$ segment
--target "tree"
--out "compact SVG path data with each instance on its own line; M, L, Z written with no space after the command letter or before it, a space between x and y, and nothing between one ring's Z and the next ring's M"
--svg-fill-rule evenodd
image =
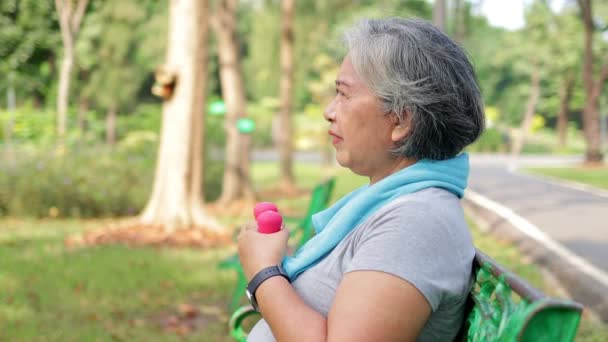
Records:
M78 36L85 11L88 4L88 0L55 0L55 5L59 16L59 20L63 45L63 55L60 73L57 106L58 123L57 130L58 137L62 139L66 133L67 125L67 111L68 107L70 83L71 75L75 60L74 46Z
M106 113L106 142L112 146L117 140L117 117L119 113L123 113L134 107L137 100L136 96L151 68L138 57L144 35L142 28L153 14L146 10L141 1L127 0L107 0L103 2L96 2L92 11L87 16L85 26L81 32L81 38L77 46L79 57L78 67L81 77L79 87L79 104L85 107L88 99L95 104L97 108ZM86 108L78 114L86 113Z
M511 150L512 157L516 158L521 154L526 136L531 127L532 121L541 93L541 80L546 72L547 62L550 58L548 39L551 14L550 9L546 3L537 0L530 5L526 10L526 25L519 37L522 42L521 47L524 49L514 52L521 54L520 67L523 71L529 75L530 85L527 102L522 118L519 131L514 138ZM528 52L534 49L534 53Z
M551 33L552 49L552 55L560 57L558 58L549 59L550 67L550 74L555 75L553 84L558 94L559 102L557 105L557 126L558 146L566 146L570 110L573 96L578 84L576 76L576 71L580 69L582 60L580 52L583 48L582 42L578 38L583 30L576 14L569 8L557 15L553 15L552 22L554 29Z
M216 16L211 19L212 26L217 37L222 95L226 105L225 124L226 137L225 160L222 191L219 199L219 203L228 203L240 198L253 199L254 195L251 185L250 176L250 139L248 135L237 130L237 121L246 117L246 99L242 68L239 53L239 45L236 14L238 4L238 0L219 0Z
M4 94L15 92L17 99L16 103L22 103L31 98L34 106L41 106L45 101L48 90L53 83L53 66L55 55L54 50L60 39L57 28L57 22L54 17L54 6L52 1L28 0L2 0L0 4L0 76L0 103L7 98Z
M562 147L566 145L567 137L568 126L570 107L570 103L572 96L575 83L574 73L569 73L565 75L565 76L559 91L559 108L557 116L557 125L558 145Z
M585 161L588 163L596 163L601 164L603 159L600 143L599 100L604 84L608 78L608 54L606 54L599 60L603 63L599 68L599 76L594 80L595 58L593 51L595 24L594 25L592 2L591 0L577 0L579 6L584 29L584 36L583 71L583 81L586 95L583 113L583 129L586 141L586 148Z
M436 27L445 32L446 20L446 0L435 0L434 2L433 15L433 23Z
M453 9L454 13L454 28L453 33L455 41L462 45L464 41L467 29L466 26L466 17L469 15L470 7L466 1L462 0L455 0Z
M280 107L279 116L280 127L278 139L280 154L280 166L281 187L287 190L295 189L293 169L293 130L291 117L291 113L293 109L294 77L294 14L295 0L283 0L281 3L282 14L281 19L281 35L280 58L281 71L280 92Z
M166 231L196 226L214 230L220 230L219 224L204 211L201 190L202 186L203 146L204 122L203 117L206 91L207 53L206 47L208 35L208 0L181 0L169 2L169 32L166 64L157 71L157 80L171 90L163 104L163 113L161 133L156 170L152 193L147 205L140 218L143 223L149 225L162 225Z
M56 32L56 23L52 14L54 10L52 1L28 0L2 0L0 4L0 103L5 103L7 116L3 122L4 129L0 132L1 139L4 143L6 160L10 163L16 160L15 150L12 148L13 132L16 126L15 117L17 106L30 101L36 107L41 106L45 101L52 75L52 62L54 55L53 47L57 44L59 36Z
M515 136L511 150L512 156L515 158L519 156L522 150L526 136L531 127L532 121L540 95L541 91L540 83L541 79L541 72L537 60L532 60L532 71L530 75L530 91L523 116L518 134Z

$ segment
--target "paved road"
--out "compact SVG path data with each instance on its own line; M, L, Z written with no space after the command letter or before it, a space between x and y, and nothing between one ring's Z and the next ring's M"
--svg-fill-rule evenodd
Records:
M514 171L513 165L506 156L486 156L472 155L471 160L471 173L469 181L469 189L507 209L525 220L512 224L507 224L505 220L493 218L491 230L505 228L516 236L514 241L538 262L544 265L558 277L561 284L575 300L594 310L604 321L608 321L608 191L587 191L573 188L523 173L520 169L530 166L550 166L578 164L582 161L580 157L559 158L551 157L526 157L518 162L519 171ZM514 228L516 223L525 230L529 229L525 221L529 222L549 238L540 242ZM486 207L482 212L491 212L496 213L496 209L488 211ZM473 212L477 211L479 207L472 206Z
M535 225L556 241L590 262L597 267L608 272L608 196L575 189L544 181L539 177L527 175L519 171L515 172L509 171L507 159L502 157L494 158L471 156L471 172L469 188L482 195L509 208ZM543 166L578 162L578 159L541 158L537 157L522 161L522 166L532 165Z

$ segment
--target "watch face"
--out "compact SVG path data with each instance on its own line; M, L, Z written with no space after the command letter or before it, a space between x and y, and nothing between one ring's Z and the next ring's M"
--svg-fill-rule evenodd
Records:
M252 300L252 296L248 289L246 289L246 295L250 303Z

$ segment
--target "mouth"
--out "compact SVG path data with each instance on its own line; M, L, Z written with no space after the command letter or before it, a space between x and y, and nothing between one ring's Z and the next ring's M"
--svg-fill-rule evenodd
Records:
M343 138L341 137L331 130L329 130L328 133L332 138L332 144L335 145L336 145L343 141Z

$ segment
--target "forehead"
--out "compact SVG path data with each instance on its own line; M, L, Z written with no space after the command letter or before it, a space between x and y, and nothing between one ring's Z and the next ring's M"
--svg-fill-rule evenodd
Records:
M348 54L344 59L340 67L336 81L336 86L345 86L351 88L357 88L361 86L362 82L361 80L355 71L351 61Z

